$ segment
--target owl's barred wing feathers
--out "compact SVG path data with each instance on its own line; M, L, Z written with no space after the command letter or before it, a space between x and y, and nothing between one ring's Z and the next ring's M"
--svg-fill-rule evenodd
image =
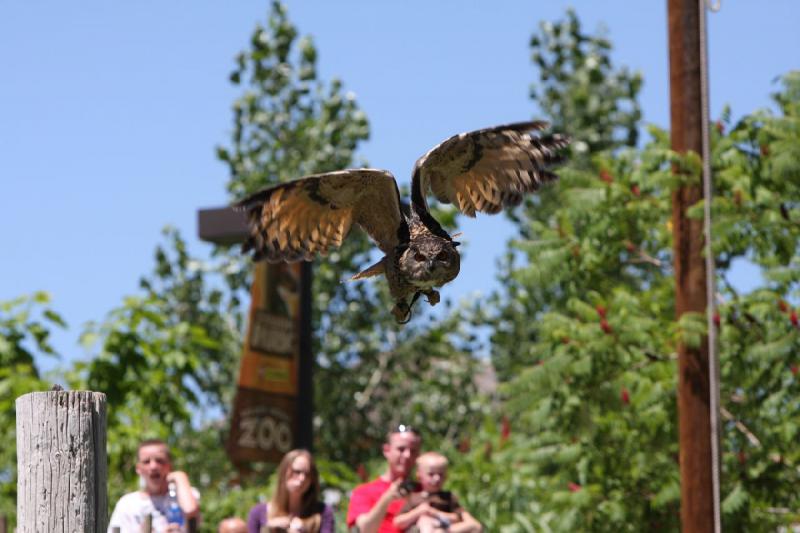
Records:
M242 247L243 253L253 249L253 260L265 259L271 262L310 260L318 253L326 255L330 246L339 247L354 223L362 227L385 253L393 249L408 230L400 209L399 193L394 177L388 171L373 169L351 169L310 176L264 189L235 204L235 208L246 210L251 234Z
M529 121L498 126L455 135L436 146L416 162L412 180L412 203L417 211L428 211L425 195L430 191L441 202L455 204L461 212L471 217L478 211L489 213L497 213L507 206L518 205L525 194L535 191L544 183L557 179L556 175L549 171L548 167L561 161L560 151L570 143L569 139L559 134L535 136L529 132L546 128L548 123L540 121Z

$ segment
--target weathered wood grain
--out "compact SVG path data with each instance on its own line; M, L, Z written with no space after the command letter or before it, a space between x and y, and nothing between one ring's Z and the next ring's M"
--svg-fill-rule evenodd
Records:
M107 516L106 402L104 394L87 391L32 392L16 399L17 456L18 472L17 533L50 533L60 532L97 533L106 532Z

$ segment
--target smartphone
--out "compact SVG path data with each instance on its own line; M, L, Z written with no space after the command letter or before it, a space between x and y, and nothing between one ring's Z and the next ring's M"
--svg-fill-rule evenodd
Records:
M406 495L418 491L418 484L414 481L409 479L405 479L402 483L399 488L400 494Z

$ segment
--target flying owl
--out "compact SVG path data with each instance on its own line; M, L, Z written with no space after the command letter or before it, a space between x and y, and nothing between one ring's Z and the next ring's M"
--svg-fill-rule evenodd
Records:
M435 289L454 279L460 270L459 244L441 226L429 211L425 195L432 193L441 203L453 203L464 214L473 218L477 211L494 214L506 207L518 205L526 195L558 177L548 169L562 160L561 153L570 140L561 134L534 135L530 132L547 128L547 122L529 121L492 127L456 135L439 144L417 160L413 168L410 206L402 203L396 181L390 172L373 168L351 169L312 175L264 189L235 204L234 208L247 211L250 235L242 247L243 254L252 251L253 259L273 262L311 260L318 254L326 255L330 246L339 247L354 223L364 229L384 255L381 260L351 278L360 279L384 274L395 303L392 313L400 324L410 320L411 308L421 294L433 305L439 302L439 293Z

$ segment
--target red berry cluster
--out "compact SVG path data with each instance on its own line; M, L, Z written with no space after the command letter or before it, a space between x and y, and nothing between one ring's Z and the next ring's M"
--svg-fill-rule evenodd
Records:
M790 308L786 301L779 299L778 302L778 307L781 312L786 314L787 312L789 315L789 319L792 326L800 329L800 321L798 317L797 311Z
M605 334L612 334L613 330L606 318L607 309L602 305L598 304L595 308L600 318L600 326L602 330Z
M800 321L798 317L797 311L792 309L786 301L780 298L777 303L778 308L781 312L789 315L789 320L792 326L796 328L800 329ZM790 366L790 370L793 376L797 376L800 369L797 364L793 364Z
M627 388L623 387L621 391L620 398L623 404L625 405L629 405L630 401L630 396L629 392Z
M740 450L737 454L737 458L740 465L744 465L746 463L747 457L744 451Z
M501 423L501 443L507 441L510 436L511 432L511 426L510 421L507 416L503 416Z

